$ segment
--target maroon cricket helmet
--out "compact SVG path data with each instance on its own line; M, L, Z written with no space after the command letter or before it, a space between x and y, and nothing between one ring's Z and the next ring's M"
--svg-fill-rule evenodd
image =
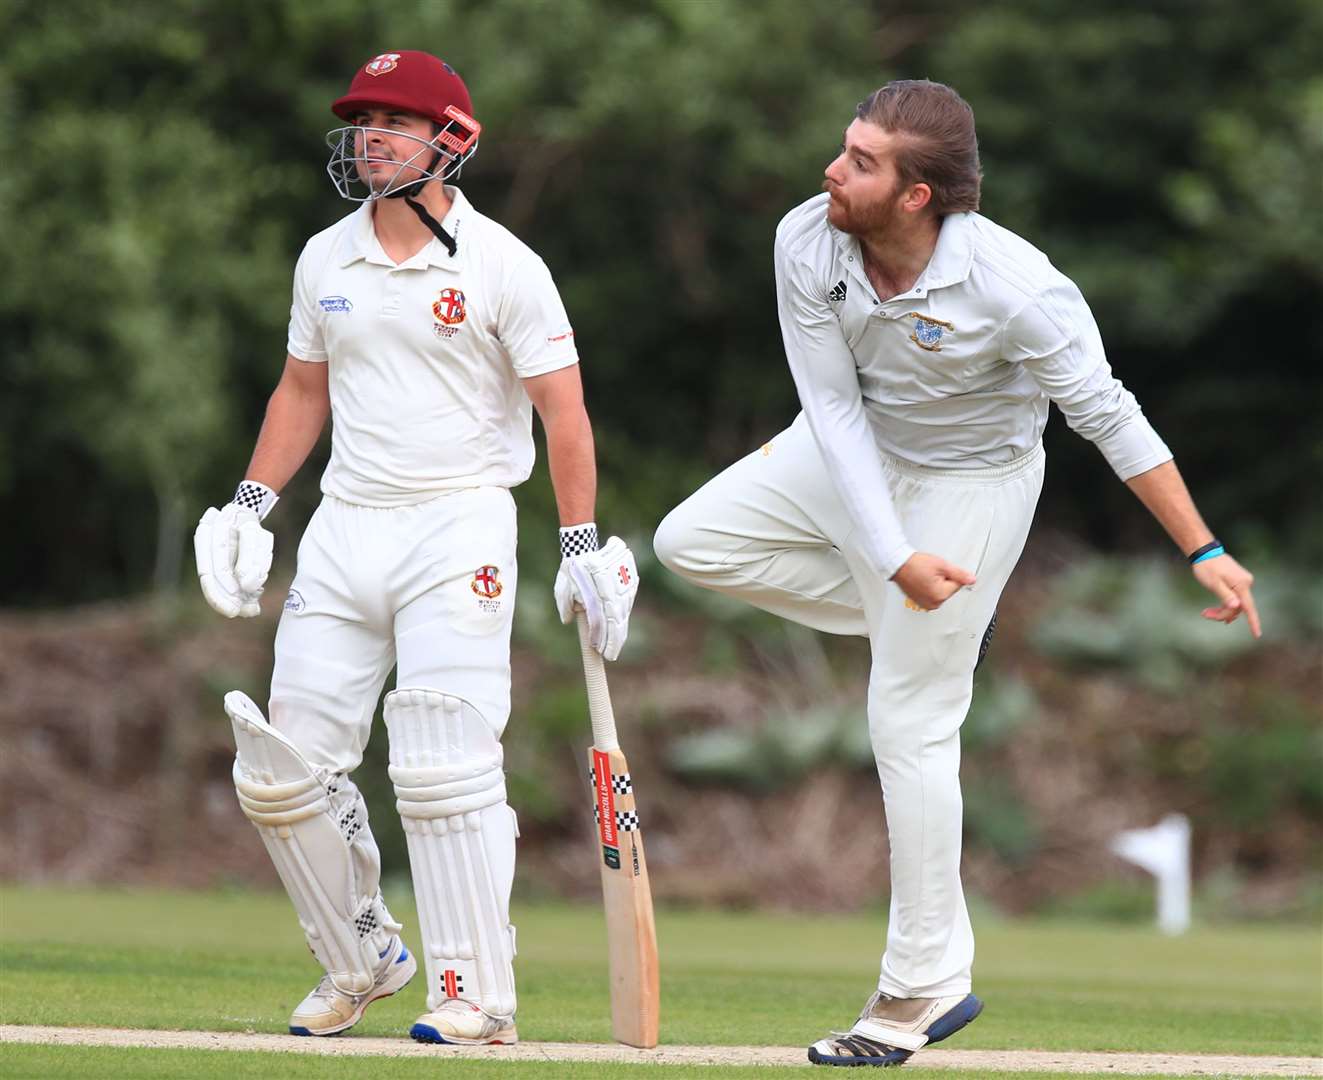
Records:
M363 65L356 73L346 94L331 104L332 111L344 121L351 122L354 114L373 106L396 108L428 118L443 126L454 120L467 121L474 127L470 95L463 81L449 64L428 53L415 50L380 53Z

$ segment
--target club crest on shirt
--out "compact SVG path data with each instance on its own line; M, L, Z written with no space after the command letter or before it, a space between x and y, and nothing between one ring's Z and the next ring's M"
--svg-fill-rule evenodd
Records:
M941 351L941 343L945 332L954 332L955 328L952 323L911 311L903 317L916 319L910 339L923 349L929 351Z
M442 290L431 306L432 314L436 321L433 326L433 332L439 338L448 340L456 335L467 314L466 299L463 292L458 289L447 288Z
M471 589L478 598L478 603L481 610L488 612L496 612L499 608L498 600L503 590L503 586L499 579L499 568L494 565L483 565L476 570L471 585Z

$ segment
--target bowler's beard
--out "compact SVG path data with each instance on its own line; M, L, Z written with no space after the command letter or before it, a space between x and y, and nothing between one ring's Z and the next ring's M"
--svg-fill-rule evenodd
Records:
M902 217L899 194L894 188L884 197L862 205L853 202L848 203L838 198L835 203L829 204L829 222L842 232L859 237L867 235L886 235L894 232ZM832 190L825 183L823 189Z

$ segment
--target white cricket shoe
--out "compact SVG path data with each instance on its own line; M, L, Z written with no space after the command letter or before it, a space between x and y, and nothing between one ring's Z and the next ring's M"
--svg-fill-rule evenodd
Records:
M896 998L877 991L869 1000L860 1016L848 1032L835 1032L832 1037L816 1042L807 1051L811 1063L838 1066L892 1066L902 1064L922 1047L943 1040L963 1028L981 1013L984 1004L972 994L935 998Z
M442 1002L438 1008L419 1017L410 1030L411 1037L420 1042L465 1044L470 1045L497 1044L511 1045L517 1043L518 1038L513 1016L501 1018L492 1016L473 1003L461 998L451 998Z
M336 987L330 976L326 975L295 1009L289 1021L290 1034L302 1036L329 1036L345 1031L358 1022L369 1004L377 1000L394 994L409 982L417 970L417 962L397 934L381 957L383 961L372 988L360 994L348 994Z

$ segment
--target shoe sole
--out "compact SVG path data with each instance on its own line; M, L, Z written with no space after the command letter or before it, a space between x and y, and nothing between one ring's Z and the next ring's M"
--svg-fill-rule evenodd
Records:
M969 994L964 999L933 1023L924 1033L929 1038L925 1046L939 1042L958 1032L979 1016L983 1010L985 1004L973 994ZM808 1051L808 1060L814 1064L850 1067L863 1066L884 1067L901 1065L909 1059L915 1051L894 1048L890 1053L878 1058L821 1054L813 1046Z
M417 962L406 949L401 958L396 959L395 964L400 964L407 959L408 963L400 972L393 972L391 977L384 982L376 993L364 1000L352 1016L340 1025L315 1031L303 1026L290 1025L288 1030L291 1035L311 1037L327 1037L340 1034L352 1027L359 1021L369 1005L377 1001L393 995L406 986L412 979L417 970Z
M418 1042L430 1044L463 1045L513 1045L518 1042L517 1033L511 1033L510 1037L495 1039L466 1039L455 1037L445 1037L433 1026L420 1023L415 1023L411 1028L409 1033L411 1038Z

